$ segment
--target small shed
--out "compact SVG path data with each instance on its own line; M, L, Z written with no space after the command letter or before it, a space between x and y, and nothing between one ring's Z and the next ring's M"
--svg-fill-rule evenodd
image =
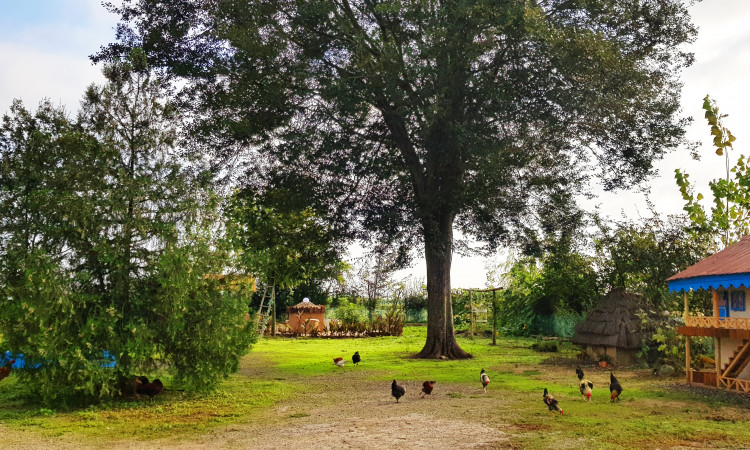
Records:
M325 313L326 309L325 305L316 305L310 302L306 297L303 301L293 306L287 307L286 310L289 316L288 324L291 330L298 331L303 327L308 319L313 323L315 323L314 328L316 327L318 331L323 331L325 320Z
M642 327L641 319L636 315L641 307L643 300L640 295L629 293L622 289L613 289L601 299L599 303L576 328L572 341L577 344L582 346L590 357L594 358L598 355L604 354L611 358L612 362L622 365L628 365L637 362L637 353L642 349L642 342L644 338L650 338L653 332Z

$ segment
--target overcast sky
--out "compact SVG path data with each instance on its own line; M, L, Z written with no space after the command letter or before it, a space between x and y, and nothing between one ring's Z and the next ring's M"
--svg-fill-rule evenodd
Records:
M113 40L116 17L106 12L98 0L0 0L0 112L6 112L14 98L19 98L29 107L35 107L45 96L74 114L86 85L103 80L99 68L92 65L88 57L101 46ZM723 158L715 156L710 146L708 130L701 107L703 97L708 94L718 102L721 112L729 114L724 123L737 138L732 158L750 151L750 89L748 85L750 64L750 0L706 0L691 7L692 18L699 27L699 36L692 49L696 57L695 64L683 74L682 114L695 118L688 130L688 138L704 143L700 148L701 161L693 161L686 149L674 152L658 163L659 176L651 181L651 199L663 214L679 213L683 204L674 181L674 168L681 168L690 174L699 192L708 193L707 181L724 175ZM585 203L590 209L599 204L602 211L614 217L624 214L633 218L648 216L643 194L635 192L619 192L615 194L602 194L595 201ZM486 284L485 259L454 257L451 285L455 287L480 287ZM424 279L424 263L407 272Z

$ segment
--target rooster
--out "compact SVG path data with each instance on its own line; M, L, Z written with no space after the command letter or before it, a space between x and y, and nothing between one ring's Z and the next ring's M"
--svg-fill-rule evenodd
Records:
M544 388L543 401L547 406L549 411L559 411L562 415L564 410L559 407L558 402L552 395L549 395L547 388Z
M619 401L619 397L623 389L619 382L611 371L610 376L610 386L611 398L611 402Z
M16 360L12 359L5 365L6 366L0 367L0 381L5 378L9 375L12 369L12 365L16 362L14 361Z
M361 361L361 359L358 351L356 351L352 357L352 363L356 365Z
M490 383L490 379L488 375L486 374L484 369L482 367L480 374L480 380L482 384L484 392L485 393L486 393L486 389L488 384Z
M335 359L334 360L334 365L343 368L345 364L347 361L342 358L337 358Z
M156 379L152 382L142 383L139 393L147 395L152 399L155 395L165 389L160 379Z
M579 389L582 395L586 397L588 401L591 401L592 392L593 386L594 386L592 382L584 378L584 373L579 367L575 370L579 380Z
M421 398L425 398L426 395L430 395L434 387L434 385L435 381L424 381L422 391Z
M405 391L406 392L404 387L397 384L396 380L394 379L391 386L392 396L396 398L397 403L398 403L400 398L405 395Z

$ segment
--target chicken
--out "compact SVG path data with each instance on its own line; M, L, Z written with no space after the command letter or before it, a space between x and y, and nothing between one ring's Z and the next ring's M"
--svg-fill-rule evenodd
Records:
M544 388L543 401L547 406L549 411L559 411L563 415L563 409L559 407L558 402L552 395L549 395L547 388Z
M343 368L345 364L348 361L341 359L343 358L336 358L334 365Z
M394 379L391 386L392 396L396 398L397 403L398 403L400 398L404 396L406 391L404 387L397 384L396 380Z
M140 393L148 396L153 399L153 397L164 389L162 382L158 379L156 379L152 382L147 382L142 384Z
M582 395L586 397L588 401L591 401L592 391L594 386L592 382L584 378L584 373L579 367L575 370L579 380L579 389Z
M356 351L352 357L352 363L356 365L361 361L361 359L358 351Z
M611 371L610 376L610 386L611 398L611 402L619 401L619 397L623 389L619 382Z
M0 368L0 381L5 378L9 375L12 369L12 365L15 363L15 359L11 359L5 366L1 367Z
M143 376L136 376L135 379L134 383L135 387L135 393L141 395L139 394L144 394L143 390L143 386L149 383L149 379L147 377Z
M422 391L421 398L423 398L427 395L430 395L434 387L434 385L435 381L424 381Z
M333 359L333 363L335 366L338 362L343 360L343 358L342 357L338 357Z
M486 393L486 389L488 384L490 383L490 379L488 375L486 374L484 369L482 367L480 374L480 380L482 384L484 392L485 393Z

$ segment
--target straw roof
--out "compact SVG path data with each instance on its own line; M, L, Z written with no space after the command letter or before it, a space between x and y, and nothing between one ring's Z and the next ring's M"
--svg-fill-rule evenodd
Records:
M310 302L301 302L295 305L287 307L286 310L288 314L303 312L312 313L325 313L326 309L325 305L316 305Z
M622 289L614 289L601 299L599 303L588 315L585 320L579 323L576 327L572 341L576 344L613 347L629 349L641 348L643 338L652 335L649 331L642 328L641 319L635 315L642 303L642 299L639 295L626 292Z

